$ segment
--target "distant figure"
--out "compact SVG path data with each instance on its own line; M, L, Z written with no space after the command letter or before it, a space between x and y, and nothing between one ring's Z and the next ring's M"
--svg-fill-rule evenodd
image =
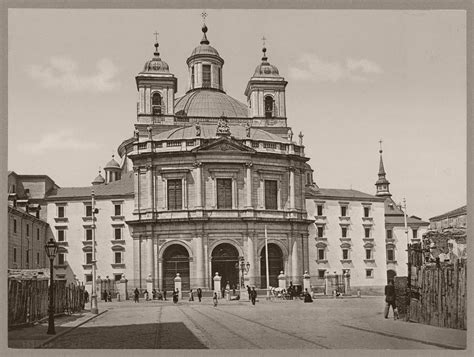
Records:
M289 295L291 300L293 300L294 292L294 287L292 283L292 281L290 281L290 284L287 290L287 291Z
M178 289L175 289L173 292L173 302L176 304L178 301Z
M166 296L167 298L167 292L165 288L163 291L163 297L166 302L167 300Z
M102 294L102 301L103 299L106 303L107 301L107 295L108 297L107 292L105 289Z
M256 293L255 287L252 287L251 293L250 294L250 298L253 306L254 305L255 305L256 300L257 296L257 291Z
M236 286L234 283L233 288L233 297L235 294Z
M200 288L197 289L197 294L199 301L200 302L201 302L202 296L202 289Z
M154 301L157 297L157 293L156 289L153 289L152 292L152 298Z
M194 301L194 294L192 289L190 289L189 297L189 301Z
M139 291L137 287L134 291L134 301L135 303L139 303Z
M226 284L225 290L230 291L230 284L228 280Z
M147 290L145 290L144 295L146 301L150 300L149 299L149 294Z
M109 302L112 302L112 296L110 290L107 294L107 298Z
M222 298L225 298L225 289L224 286L221 290Z
M89 294L87 290L85 290L84 293L84 297L85 303L88 303L89 299Z
M398 317L398 313L396 309L396 294L394 285L394 281L390 279L385 287L385 293L386 299L385 297L386 304L384 313L384 317L387 319L389 314L390 306L392 306L395 321Z
M214 307L217 307L218 301L217 293L215 291L214 294L213 299Z
M249 298L251 294L251 289L247 284L247 290Z
M312 303L313 301L313 300L310 293L309 293L307 289L305 289L304 300L305 303Z

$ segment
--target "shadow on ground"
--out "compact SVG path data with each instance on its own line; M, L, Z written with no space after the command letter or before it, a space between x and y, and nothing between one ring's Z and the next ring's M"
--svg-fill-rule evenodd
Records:
M116 326L90 327L80 327L50 342L42 347L53 349L57 348L78 349L205 349L207 348L182 322L170 323L138 324Z

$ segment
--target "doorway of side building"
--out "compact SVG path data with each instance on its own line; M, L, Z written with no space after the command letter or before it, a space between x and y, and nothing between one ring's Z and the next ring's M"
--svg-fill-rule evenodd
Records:
M190 287L190 279L189 256L187 249L180 245L177 244L167 247L163 255L163 288L168 291L174 291L174 280L178 272L182 280L182 291L187 291Z
M279 246L275 244L271 243L268 244L269 268L269 280L270 286L274 287L278 287L278 276L283 269L283 254ZM260 264L261 280L261 288L267 288L266 281L266 250L264 245L261 251L261 260Z
M237 249L233 245L226 243L222 243L215 247L212 252L211 256L212 260L212 277L214 277L217 271L221 277L221 288L224 288L228 281L231 288L235 285L238 289L239 283L239 273L238 269L239 255ZM212 278L212 288L214 288L214 283Z
M397 275L395 271L393 270L388 270L387 273L387 284L388 282L388 281L393 280L394 280L394 279Z

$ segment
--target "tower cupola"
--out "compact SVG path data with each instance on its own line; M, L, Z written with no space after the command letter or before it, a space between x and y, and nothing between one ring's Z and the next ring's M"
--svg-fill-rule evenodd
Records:
M382 142L380 139L380 147L379 151L380 155L379 170L378 175L378 179L375 184L376 188L376 196L386 197L390 197L392 195L389 191L389 186L390 182L386 179L386 173L384 167L382 155L383 152L382 147Z
M105 174L105 182L108 183L116 181L121 179L121 172L122 170L119 163L114 159L114 155L112 155L112 159L106 164L104 168Z

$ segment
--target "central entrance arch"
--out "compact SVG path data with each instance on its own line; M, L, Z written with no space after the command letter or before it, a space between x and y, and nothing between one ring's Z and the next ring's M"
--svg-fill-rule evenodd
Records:
M179 273L182 279L182 291L189 290L190 286L190 279L189 256L187 249L181 245L175 244L166 248L163 254L163 288L168 291L174 291L174 279L177 273Z
M231 287L235 286L239 287L239 272L235 265L239 263L239 254L237 249L232 245L227 243L223 243L216 246L213 250L211 255L212 259L212 278L217 271L221 277L221 286L222 288L226 286L228 281ZM214 283L212 279L212 285L214 288Z
M283 269L283 254L279 246L270 242L268 245L269 267L269 280L270 286L274 287L278 287L278 276ZM266 251L264 246L261 252L261 266L260 264L261 272L261 288L267 288L266 283Z

